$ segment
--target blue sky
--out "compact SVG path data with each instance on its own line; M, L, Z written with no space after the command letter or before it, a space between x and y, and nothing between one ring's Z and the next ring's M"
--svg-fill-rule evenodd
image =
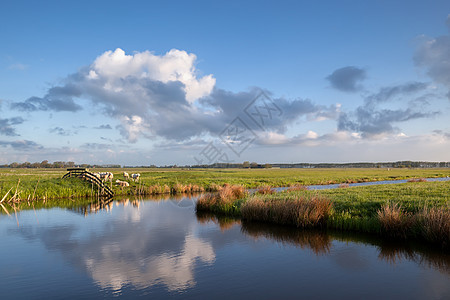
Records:
M0 163L69 160L79 163L112 163L126 165L213 163L217 161L300 162L331 162L417 160L450 161L450 35L450 4L446 1L325 1L317 2L287 1L191 1L154 2L140 1L81 1L75 2L53 1L3 1L0 18ZM263 127L251 118L251 110L265 102L277 108ZM243 136L229 136L238 124L245 124ZM242 123L233 122L237 116Z

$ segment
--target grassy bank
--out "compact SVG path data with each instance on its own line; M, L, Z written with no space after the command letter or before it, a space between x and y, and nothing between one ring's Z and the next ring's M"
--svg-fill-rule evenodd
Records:
M277 193L257 193L238 199L221 199L217 197L206 196L198 200L197 211L207 211L239 217L245 220L266 222L304 227L319 227L347 231L355 231L379 234L397 239L404 239L417 238L440 244L444 247L450 247L450 182L412 182L400 184L345 188L329 190L313 191L301 189Z
M114 195L146 195L187 193L207 191L216 191L225 184L240 185L246 188L254 188L264 186L273 186L277 187L286 186L360 182L428 177L441 177L450 176L450 169L316 169L179 169L150 169L146 168L134 169L125 168L121 169L90 169L94 172L107 171L114 173L114 182L117 178L124 181L123 172L141 174L139 182L130 181L130 187L121 188L113 185ZM30 199L51 199L67 197L85 197L95 193L88 184L84 185L80 182L60 179L66 173L66 169L0 169L0 197L4 196L12 187L14 192L19 181L19 198L23 200Z

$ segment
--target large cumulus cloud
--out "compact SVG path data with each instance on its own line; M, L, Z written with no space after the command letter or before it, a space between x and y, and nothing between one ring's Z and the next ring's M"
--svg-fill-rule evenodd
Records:
M23 102L17 102L10 105L14 109L29 111L43 110L66 111L76 111L81 109L77 99L88 99L98 107L103 113L120 121L117 130L132 143L142 137L152 138L156 136L172 140L186 140L206 134L219 134L231 120L241 113L244 109L255 97L255 90L236 93L215 88L215 78L211 75L199 76L195 66L196 56L180 50L172 50L163 55L156 55L147 51L127 55L121 48L114 51L108 51L99 56L92 64L67 77L64 84L51 88L44 97L32 97ZM287 125L304 116L312 118L333 118L335 108L316 105L312 101L303 99L275 99L284 113L283 118L273 119L268 125L272 129L281 132L285 130Z

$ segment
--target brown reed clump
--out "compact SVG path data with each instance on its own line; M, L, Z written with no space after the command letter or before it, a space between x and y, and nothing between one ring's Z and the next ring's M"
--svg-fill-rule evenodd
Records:
M222 187L214 183L212 183L208 188L207 190L210 192L215 192L219 191Z
M287 190L288 191L304 191L309 189L305 186L301 184L293 184L295 185L291 185Z
M406 181L408 182L427 182L427 179L423 178L411 178Z
M347 183L341 183L340 185L339 183L339 188L348 188L349 186L349 184Z
M439 242L445 247L450 247L450 209L442 207L440 208L435 207L431 208L425 207L419 215L422 231L424 238L430 241L435 243Z
M407 238L416 222L416 217L409 213L403 211L401 206L397 203L391 204L389 203L382 206L377 212L377 216L380 223L383 231L386 236L393 238Z
M302 197L290 200L280 199L265 199L259 196L254 196L242 205L241 212L243 218L250 221L259 221L268 222L285 225L292 225L303 228L324 226L331 213L332 207L332 203L326 198L319 196L312 196L308 198Z
M197 206L196 204L197 211L208 211L222 213L226 213L228 212L235 213L234 203L236 200L244 198L247 194L247 192L243 186L237 185L224 185L224 187L221 187L218 193L211 193L202 195L197 201Z
M219 195L219 199L223 201L233 201L239 199L241 199L245 197L247 193L244 187L240 185L226 185L220 189L218 195Z
M256 190L256 192L254 193L259 194L271 194L275 193L275 192L272 188L271 186L265 185L260 187Z

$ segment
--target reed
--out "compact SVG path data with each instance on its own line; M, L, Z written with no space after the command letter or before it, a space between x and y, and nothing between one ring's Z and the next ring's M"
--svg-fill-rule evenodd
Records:
M290 192L295 191L304 191L309 189L305 186L301 184L294 184L290 186L288 186L290 187L286 190Z
M260 194L264 195L267 194L271 194L275 193L275 191L271 186L266 185L259 187L255 192L256 194Z
M428 181L424 178L411 178L406 181L408 182L426 182Z
M435 243L440 243L446 248L450 248L450 209L443 207L438 208L436 207L428 208L430 207L425 207L419 215L419 222L421 226L421 232L424 238L429 241Z
M402 207L397 203L389 203L382 206L377 212L378 219L380 223L385 236L393 238L400 238L404 239L411 235L412 235L412 230L416 222L416 218L413 214L403 211Z
M319 196L305 197L301 197L294 199L285 200L277 199L265 199L259 196L253 196L241 206L241 214L244 219L251 221L259 221L268 222L285 225L293 225L300 228L315 227L323 227L326 223L332 211L332 205L329 199Z
M204 194L198 199L196 207L197 211L207 211L222 214L239 215L239 207L241 202L237 200L241 200L247 196L247 192L243 186L237 185L225 185L220 188L219 192L213 194L213 193Z

